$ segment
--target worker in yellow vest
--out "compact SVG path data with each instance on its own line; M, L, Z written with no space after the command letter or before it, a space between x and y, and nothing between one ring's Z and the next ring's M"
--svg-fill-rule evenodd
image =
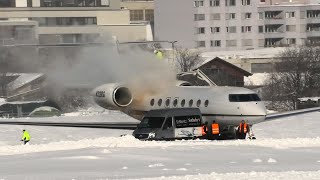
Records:
M159 59L163 59L163 53L159 50L154 50L154 52L157 58Z
M24 143L24 145L28 143L29 142L31 138L28 132L24 129L23 131L23 135L21 141L25 142Z
M213 120L211 127L212 131L212 139L216 140L217 139L220 137L220 131L219 124L215 122L217 121Z

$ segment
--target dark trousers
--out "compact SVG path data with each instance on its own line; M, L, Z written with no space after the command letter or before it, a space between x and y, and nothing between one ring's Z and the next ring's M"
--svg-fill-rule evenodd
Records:
M30 141L28 140L24 140L24 145L28 143Z
M246 134L248 133L238 133L238 139L245 139L246 138Z

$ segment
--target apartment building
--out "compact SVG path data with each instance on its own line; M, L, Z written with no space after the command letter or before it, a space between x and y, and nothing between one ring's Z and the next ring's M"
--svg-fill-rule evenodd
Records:
M22 21L27 22L35 22L38 41L43 44L46 43L76 43L91 42L101 38L102 36L115 37L121 42L125 41L152 40L153 36L151 32L151 26L146 23L136 23L132 24L130 20L130 11L126 9L121 9L121 0L2 0L0 3L0 21L3 22L9 21L13 23Z
M320 0L155 0L155 36L157 40L178 40L177 45L188 48L198 48L204 51L239 50L257 49L267 47L278 47L291 46L320 43Z
M154 1L152 0L121 0L121 7L124 9L128 9L130 12L130 21L134 23L137 22L150 22L152 25L154 22Z

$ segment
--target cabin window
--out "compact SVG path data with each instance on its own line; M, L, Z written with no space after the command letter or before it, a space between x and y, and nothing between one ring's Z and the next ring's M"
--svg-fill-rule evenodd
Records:
M201 100L198 100L197 103L197 107L200 107L201 103Z
M181 102L181 107L184 107L185 105L185 100L184 98Z
M165 101L167 108L170 104L170 99L166 99L166 103Z
M207 106L208 108L209 101L210 100L206 100L204 104L206 108Z
M190 100L189 103L189 107L192 107L193 103L193 100Z
M162 104L162 99L159 99L158 102L158 106L161 106Z
M150 104L151 106L155 106L154 105L155 100L153 99L151 99Z
M229 97L229 101L232 102L244 102L257 101L261 101L261 100L257 94L230 94Z
M176 107L178 103L178 99L174 99L173 104L174 107Z

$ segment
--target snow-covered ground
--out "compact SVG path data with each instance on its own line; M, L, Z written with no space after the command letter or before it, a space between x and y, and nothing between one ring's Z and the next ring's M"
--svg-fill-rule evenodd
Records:
M258 140L240 140L218 141L199 140L181 141L139 141L129 135L120 137L121 134L131 134L132 131L124 130L90 129L82 128L43 127L29 126L1 125L0 138L0 179L142 179L171 179L175 180L190 179L289 179L320 179L320 112L316 112L262 123L255 126L253 130ZM80 116L75 114L62 117L18 119L24 121L30 120L71 122L116 122L121 121L131 122L136 120L117 112L111 112L102 115ZM20 139L22 129L27 129L32 137L30 145L21 145Z

